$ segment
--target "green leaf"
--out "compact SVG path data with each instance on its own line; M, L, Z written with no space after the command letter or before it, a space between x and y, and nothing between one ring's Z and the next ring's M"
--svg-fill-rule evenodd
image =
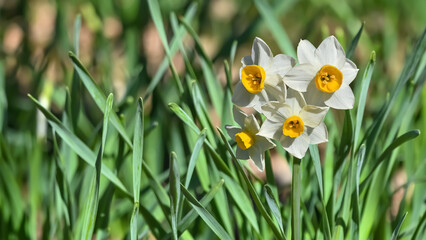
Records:
M134 207L130 224L131 228L131 239L138 239L138 228L137 219L139 211L139 206L140 186L142 167L143 150L144 130L144 122L143 113L144 111L142 98L139 98L138 102L135 122L135 126L133 142L133 168L132 166L133 174L133 185Z
M178 228L179 232L184 232L197 217L197 212L195 209L191 209L181 220L179 223ZM206 206L209 204L215 195L221 188L224 182L223 178L219 180L217 184L212 187L210 191L200 200L201 205Z
M166 35L159 5L157 0L148 0L148 4L149 8L153 21L160 36L161 41L165 50L166 56L168 60L171 71L179 92L181 94L183 93L183 89L180 78L179 77L174 66L171 55L169 46L168 44Z
M364 72L364 74L361 83L361 89L360 94L358 98L358 104L357 111L355 128L354 133L354 148L352 149L356 149L356 144L357 146L358 142L359 135L361 131L361 127L364 114L364 111L366 103L367 95L371 79L373 73L376 60L376 56L375 51L372 51L372 52L370 56L370 60Z
M167 193L163 186L160 183L157 178L153 174L149 166L144 162L142 162L143 166L143 170L147 176L149 183L154 194L162 211L168 222L171 226L171 222L168 217L170 212L170 201Z
M398 238L398 234L400 230L402 224L405 219L406 216L408 212L405 212L404 214L398 223L392 234L391 239L392 240L397 240Z
M234 152L233 152L231 147L225 136L220 128L217 128L218 131L234 162L237 169L237 170L244 180L249 191L253 199L256 206L272 230L274 234L277 239L286 239L285 235L282 235L277 227L274 223L272 219L267 212L258 195L252 184L248 178L240 163L237 159Z
M73 63L74 68L77 72L79 74L80 78L90 94L100 110L103 111L105 108L105 104L106 98L105 96L96 84L91 76L86 69L75 55L71 52L69 52L69 56ZM128 135L127 134L125 129L115 112L112 112L110 120L113 125L118 131L130 148L133 148L132 144Z
M197 159L206 137L206 130L204 129L199 135L195 144L189 163L186 175L185 183L185 187L188 188L190 181L192 177L193 171L194 171Z
M189 117L187 113L180 108L177 104L173 103L169 103L169 107L179 118L197 134L200 134L200 130L198 128L195 124L193 120ZM219 169L229 176L231 176L232 175L229 169L222 158L218 155L216 151L212 146L209 141L205 140L205 143L207 147L208 152L212 155L212 158Z
M310 145L309 147L310 153L313 163L317 178L320 191L321 198L322 214L321 213L323 223L324 231L324 233L326 237L326 239L331 239L331 234L330 225L328 220L328 216L324 197L323 186L323 181L321 163L318 149L317 145Z
M191 205L204 221L209 228L211 228L214 233L221 239L232 239L224 229L217 221L203 206L181 183L181 190L183 194L188 201Z
M266 1L258 0L253 0L260 14L265 21L265 25L268 27L276 41L281 50L286 54L294 58L297 56L293 46L285 30L279 21L271 8Z
M358 32L353 39L347 51L346 52L346 57L348 58L352 58L354 52L361 36L365 22L363 22Z
M81 95L80 79L79 79L77 71L74 68L71 86L71 101L70 103L71 107L70 116L69 116L74 130L77 129L78 118L79 116L81 105L80 97ZM77 58L79 55L79 39L81 24L81 15L77 15L74 25L74 50L76 54Z
M159 83L167 68L169 61L166 57L161 63L160 66L148 86L143 98L145 101L149 97L152 92ZM177 51L181 42L185 32L185 28L183 26L179 28L178 34L175 34L172 40L171 39L170 50L170 55L172 58ZM184 19L187 21L191 21L194 16L196 12L196 3L192 3L194 4L191 4L186 13Z
M251 201L241 187L230 177L224 174L221 175L225 181L225 188L226 188L243 215L244 215L250 224L257 233L260 233L256 216L252 206Z
M96 156L93 151L89 148L76 136L67 129L53 114L46 109L34 98L30 95L27 96L35 103L37 107L44 115L47 118L48 122L55 131L62 139L65 142L70 146L72 150L80 156L83 160L87 162L90 166L95 167L95 162ZM121 181L117 177L109 168L102 163L101 173L128 196L132 196L131 195Z
M99 201L99 188L101 171L102 161L108 128L109 118L112 107L113 101L113 96L114 95L110 94L106 102L105 106L105 110L102 134L102 142L99 149L98 155L96 159L95 166L95 174L92 179L84 213L83 222L83 226L81 238L84 239L92 239L97 213Z
M265 192L265 197L269 207L279 226L282 233L284 234L283 223L283 222L280 210L277 202L272 190L269 186L270 185L265 185L264 194Z
M355 184L356 188L355 197L355 201L353 201L354 211L354 220L359 227L360 223L360 217L361 219L360 210L360 188L359 190L360 183L360 179L362 167L365 156L365 146L363 143L360 148L358 152L357 162L356 169L356 182Z
M420 135L420 130L416 129L416 130L409 131L395 139L385 150L375 162L373 167L364 179L362 183L360 188L363 189L366 187L367 180L369 179L378 167L384 160L388 160L390 155L393 151L395 149L404 143L417 137Z
M292 229L291 233L292 239L298 240L302 239L301 219L300 212L301 182L301 166L300 168L301 159L295 158L297 157L292 157L293 161L292 162L292 172L291 195L291 229Z
M177 161L177 157L175 153L173 152L172 151L170 158L170 173L169 177L170 181L170 203L171 217L173 236L175 240L179 239L178 238L178 228L177 230L178 224L179 205L180 193L180 176L179 169Z

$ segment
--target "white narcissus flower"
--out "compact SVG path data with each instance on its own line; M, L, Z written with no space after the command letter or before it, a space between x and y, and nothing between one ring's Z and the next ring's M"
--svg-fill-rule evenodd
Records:
M355 78L359 70L351 60L347 59L343 48L334 36L327 37L316 49L308 40L301 40L297 48L297 52L299 63L284 76L284 80L287 86L298 91L303 92L307 103L318 106L328 106L337 109L352 109L354 104L354 95L349 85Z
M286 89L282 79L285 74L294 66L296 62L293 58L283 54L279 54L274 57L268 45L260 38L256 37L253 43L251 56L244 57L241 61L243 65L240 70L240 80L235 87L232 102L241 107L253 107L259 110L261 105L263 105L271 100L278 100L286 95Z
M234 106L233 112L234 116L234 120L242 127L227 125L225 127L229 136L237 142L236 158L244 160L251 159L255 164L260 171L264 171L264 152L269 149L275 147L275 144L268 139L262 136L256 135L259 130L259 126L256 119L253 115L248 116L243 112Z
M329 108L327 107L319 107L311 105L307 105L301 93L290 89L289 88L286 103L274 102L269 105L262 106L262 112L267 118L257 135L278 140L279 140L285 150L297 158L303 158L310 144L317 144L328 141L328 135L326 127L323 120Z

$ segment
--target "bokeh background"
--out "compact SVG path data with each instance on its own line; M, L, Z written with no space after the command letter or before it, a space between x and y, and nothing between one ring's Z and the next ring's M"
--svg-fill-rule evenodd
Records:
M14 162L10 168L15 177L22 196L24 206L28 201L32 178L29 173L35 154L45 161L51 161L52 148L51 139L41 145L38 139L46 139L46 123L37 118L36 107L27 96L28 93L43 101L55 115L60 116L64 110L66 91L71 85L73 68L67 51L76 51L73 46L75 20L79 14L82 20L79 41L79 57L104 93L113 92L118 106L121 110L134 103L136 96L142 96L164 58L165 54L158 32L151 18L147 2L138 0L95 0L91 1L69 0L0 0L0 125L2 142L6 142ZM213 60L216 74L222 85L227 85L223 61L229 57L233 41L238 41L235 59L231 64L233 84L237 81L241 58L250 54L253 38L258 35L268 43L274 54L282 53L285 44L289 44L295 49L300 39L308 39L317 47L326 36L335 35L346 49L364 22L363 32L352 59L360 69L361 75L369 61L372 50L376 52L376 65L366 107L365 125L370 125L399 76L407 56L426 27L426 0L353 0L349 1L289 0L265 1L272 15L265 14L262 1L234 0L187 1L183 0L159 0L168 40L174 36L169 18L172 11L178 16L183 16L189 7L197 6L197 10L191 25L195 29L206 52ZM159 85L145 103L145 115L159 121L159 125L167 123L167 102L176 98L169 89L171 85L171 73L167 72ZM168 154L172 150L167 130L158 128L149 141L145 155L154 157L147 159L158 174L167 168ZM81 89L84 118L79 119L84 127L76 129L78 136L94 144L95 139L90 139L93 132L99 131L103 116L85 89ZM422 134L418 141L405 151L415 149L411 168L416 168L416 162L424 161L425 151L420 149L426 141ZM413 114L412 127L424 130L424 110L420 104ZM277 163L276 170L283 185L287 185L292 177L288 174L288 166L283 163ZM179 53L172 58L178 74L184 75L185 69L183 56ZM396 188L406 183L406 171L401 170L394 179ZM187 49L195 48L194 40L187 35L182 42ZM34 204L40 205L50 188L40 183L44 192ZM279 32L267 17L277 20L282 27ZM221 123L213 109L210 116L216 125ZM49 168L39 164L40 175L48 174ZM426 94L423 89L420 102L426 105ZM195 64L195 70L199 75L202 67ZM70 171L77 172L80 166L72 166ZM336 113L337 118L343 119L344 114ZM294 56L295 51L285 53ZM5 158L5 150L0 156ZM43 177L40 181L49 181ZM394 214L399 213L396 207Z

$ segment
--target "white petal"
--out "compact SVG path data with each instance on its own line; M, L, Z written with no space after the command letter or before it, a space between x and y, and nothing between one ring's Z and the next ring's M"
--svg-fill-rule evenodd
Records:
M264 170L264 166L265 162L264 157L264 151L259 151L258 149L254 148L250 148L248 149L250 157L259 170L259 171L263 172Z
M228 134L231 138L232 139L235 141L235 135L240 132L242 131L242 129L238 127L230 125L226 125L225 128Z
M309 84L314 78L319 69L316 69L313 65L309 64L301 64L294 67L285 75L283 79L285 84L291 88L296 90L298 91L305 92Z
M282 129L283 123L270 121L271 120L266 119L264 123L262 125L258 133L257 134L258 136L262 136L268 138L279 140L283 134L282 131Z
M284 103L278 102L269 102L271 103L262 106L260 112L265 115L266 118L275 122L285 123L283 122L289 117L293 115L293 111L291 107L288 105Z
M255 134L259 131L259 127L260 128L256 118L255 119L254 115L249 115L245 120L244 125L244 129L246 129L250 132L254 134Z
M323 40L323 41L319 46L315 52L315 54L318 58L320 62L321 65L331 65L336 67L340 69L344 66L346 58L345 53L342 47L335 37L334 36L330 36Z
M339 109L352 109L353 107L355 98L353 93L350 87L346 85L342 84L342 85L338 90L333 93L329 99L325 101L326 105L332 108Z
M254 40L252 48L252 54L253 64L261 66L267 66L269 65L271 61L273 56L271 51L268 45L261 39L257 37Z
M329 108L327 107L319 107L311 105L307 105L302 109L299 116L301 117L303 122L306 126L311 127L313 128L318 126L323 120Z
M310 144L317 144L325 142L329 141L328 140L328 134L326 126L324 122L321 122L317 127L313 128L309 128L307 129L307 133L309 136L309 140Z
M274 147L275 147L275 145L270 139L257 135L256 134L255 140L255 144L256 148L257 148L261 151L265 151Z
M256 104L255 103L259 101L259 97L257 94L253 94L247 91L241 82L240 80L235 87L234 92L232 98L232 102L236 105L242 107L251 107Z
M299 92L292 89L289 89L287 92L287 98L285 102L287 104L291 107L292 111L289 117L295 115L299 115L299 113L301 110L306 104L306 102L302 94L302 93Z
M236 122L242 127L244 127L244 123L245 119L247 116L244 112L234 105L233 108L233 115L235 122Z
M281 101L285 101L287 93L287 90L282 81L277 85L275 86L265 85L264 89L266 92L269 98L269 101L276 101L274 100Z
M247 160L250 159L249 152L248 150L244 150L240 149L237 145L236 155L237 159Z
M340 69L343 75L343 83L347 85L349 85L355 78L359 70L356 66L351 60L348 59L347 58L343 68L341 69Z
M287 55L283 54L277 54L273 59L271 63L266 69L272 73L275 73L280 75L282 78L294 65L295 67L296 62L295 59Z
M299 63L300 64L310 63L311 64L320 68L321 66L316 56L315 57L315 52L316 48L307 40L300 40L300 41L297 48L297 55Z
M309 146L309 139L308 135L304 131L299 137L293 138L283 135L280 140L281 143L284 149L292 155L300 159L304 157L307 150Z
M252 58L252 56L246 56L241 59L241 63L243 64L243 68L244 67L248 65L252 65L254 64Z
M307 105L313 105L322 107L326 107L325 103L323 102L325 101L331 97L332 93L326 93L319 90L318 90L314 81L312 81L309 85L306 92L304 93L303 94L305 98Z

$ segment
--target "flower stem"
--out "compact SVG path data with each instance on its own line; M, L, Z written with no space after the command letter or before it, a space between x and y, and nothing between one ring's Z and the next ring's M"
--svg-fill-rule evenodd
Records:
M295 157L293 157L292 168L292 187L291 191L292 203L291 212L292 216L291 219L292 239L296 240L300 240L301 238L301 230L300 207L300 201L301 179L301 171L300 166L301 160Z

